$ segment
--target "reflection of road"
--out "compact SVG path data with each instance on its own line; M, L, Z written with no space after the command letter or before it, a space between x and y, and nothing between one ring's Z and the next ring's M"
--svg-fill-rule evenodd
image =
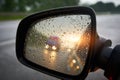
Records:
M63 73L75 75L81 72L83 68L83 66L80 61L80 60L77 56L77 55L72 52L69 52L68 50L68 52L60 50L61 51L52 51L50 50L37 48L29 47L30 48L26 49L26 53L27 51L26 55L27 59L28 59L33 62L35 62L35 63L43 66L50 69L58 71Z

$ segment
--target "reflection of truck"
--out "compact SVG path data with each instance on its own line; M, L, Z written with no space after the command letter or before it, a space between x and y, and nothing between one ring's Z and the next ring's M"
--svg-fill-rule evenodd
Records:
M60 48L60 38L56 36L50 36L46 42L45 48L49 50L51 50L58 51Z

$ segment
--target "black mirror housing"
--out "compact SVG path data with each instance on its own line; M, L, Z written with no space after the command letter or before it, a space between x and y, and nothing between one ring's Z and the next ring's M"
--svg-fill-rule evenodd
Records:
M67 7L56 9L49 10L41 12L31 15L27 17L21 21L18 27L16 38L16 54L19 61L23 64L31 68L36 70L47 74L58 78L72 80L72 79L81 80L79 79L83 80L87 75L90 69L91 65L94 55L94 48L96 33L96 19L94 11L90 8L86 7L82 7L76 6L78 7ZM76 75L70 75L58 72L44 67L36 64L32 62L27 59L26 58L24 54L25 54L24 48L26 35L28 31L31 27L31 24L32 26L34 22L35 23L39 20L45 19L51 17L56 16L69 15L73 15L75 14L80 15L78 14L85 15L89 15L91 18L91 37L89 51L86 62L85 63L84 69L83 70L80 74Z

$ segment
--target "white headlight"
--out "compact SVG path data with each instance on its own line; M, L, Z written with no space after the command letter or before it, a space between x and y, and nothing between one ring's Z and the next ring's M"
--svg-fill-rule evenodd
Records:
M52 46L52 49L55 50L58 48L56 46Z
M76 60L74 59L71 61L74 63L76 63Z
M49 47L49 45L46 45L45 48L48 49Z

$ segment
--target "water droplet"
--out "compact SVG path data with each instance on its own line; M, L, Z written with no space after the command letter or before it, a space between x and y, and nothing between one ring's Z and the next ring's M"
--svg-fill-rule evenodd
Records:
M63 34L66 34L66 32L63 32Z

